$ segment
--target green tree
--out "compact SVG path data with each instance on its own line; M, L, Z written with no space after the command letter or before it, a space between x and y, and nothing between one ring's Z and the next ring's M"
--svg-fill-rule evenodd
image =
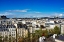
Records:
M49 32L49 34L54 34L54 29L50 29Z
M39 37L42 36L43 30L42 32L42 28L40 28L40 29L35 31L35 35L38 35Z
M2 36L0 36L0 42L2 42Z
M48 30L47 29L43 31L45 37L48 37Z
M40 37L44 34L45 37L48 37L48 30L46 29L47 30L42 30L40 27L40 30L36 30L35 33L37 35Z
M56 26L54 28L54 34L60 34L60 28Z

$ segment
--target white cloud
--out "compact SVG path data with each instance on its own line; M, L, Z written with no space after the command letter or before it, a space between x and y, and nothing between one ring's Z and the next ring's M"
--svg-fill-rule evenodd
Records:
M64 14L59 14L59 16L62 16Z
M23 10L7 10L10 12L26 12L31 9L25 9Z
M0 13L0 15L14 15L12 13L6 12L4 13Z
M40 12L34 12L37 13L42 13Z
M25 9L23 10L8 10L7 12L1 13L0 14L0 15L4 15L8 16L6 15L10 16L13 15L11 16L20 17L49 17L56 16L60 16L60 17L64 15L61 13L48 13L42 12L32 11L28 11L31 9ZM17 14L17 12L18 12L18 13ZM21 13L20 14L20 12L21 12ZM26 13L23 13L24 12Z
M35 14L28 14L20 15L20 17L46 17L47 16L48 18L48 15L43 14L39 14L35 13L37 14L33 13Z

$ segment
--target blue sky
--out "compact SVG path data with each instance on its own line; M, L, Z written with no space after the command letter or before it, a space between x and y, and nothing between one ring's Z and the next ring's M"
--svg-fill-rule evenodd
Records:
M9 17L44 17L49 16L47 17L52 16L57 16L55 15L60 16L64 16L64 0L0 0L0 15L5 15Z

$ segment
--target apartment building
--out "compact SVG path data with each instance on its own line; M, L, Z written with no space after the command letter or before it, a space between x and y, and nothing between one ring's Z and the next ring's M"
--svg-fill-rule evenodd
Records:
M13 24L16 26L17 32L18 37L28 37L28 31L27 26L28 25L24 24L18 22L18 24Z
M16 38L16 27L13 25L7 25L7 27L9 31L8 31L10 36Z
M9 33L6 25L0 25L0 36L3 36L4 37L9 35Z

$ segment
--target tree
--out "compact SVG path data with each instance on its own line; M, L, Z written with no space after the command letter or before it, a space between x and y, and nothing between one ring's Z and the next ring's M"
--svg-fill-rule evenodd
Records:
M24 38L18 38L18 42L24 42Z
M56 26L54 28L54 34L60 34L60 28Z
M40 29L35 31L35 35L39 35L37 36L41 37L43 32L41 27Z
M0 36L0 42L2 42L2 36Z
M54 29L50 29L49 32L49 34L54 34Z
M48 30L47 29L43 31L45 37L48 37Z
M40 27L40 30L36 30L35 33L37 35L40 37L44 34L45 37L48 37L48 30L46 29L47 30L42 30Z

